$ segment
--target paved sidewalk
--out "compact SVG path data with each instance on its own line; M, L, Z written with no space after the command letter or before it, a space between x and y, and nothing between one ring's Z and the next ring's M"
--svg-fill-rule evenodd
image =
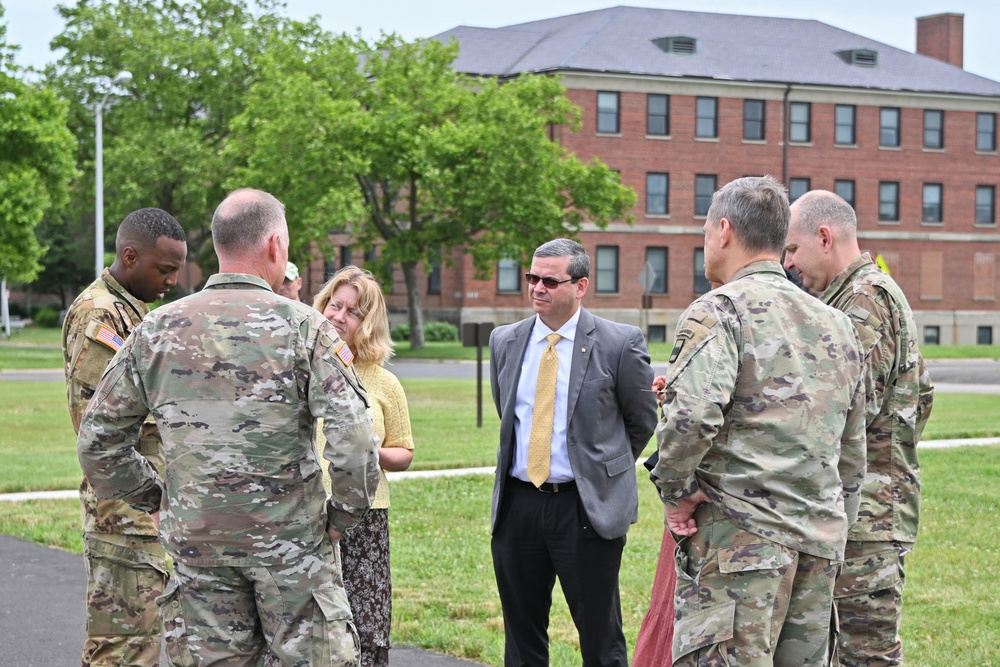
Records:
M86 580L82 556L57 549L48 548L0 534L0 667L71 667L79 664L84 638L85 617L84 606ZM473 667L478 664L408 647L399 647L390 651L390 667Z

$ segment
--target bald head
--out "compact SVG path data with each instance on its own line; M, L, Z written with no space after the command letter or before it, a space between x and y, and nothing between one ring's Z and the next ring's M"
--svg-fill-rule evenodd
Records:
M791 208L792 212L792 225L803 233L814 234L821 225L826 225L838 235L856 236L857 228L857 221L855 211L844 199L832 192L821 190L815 190L807 193L794 202Z
M799 198L791 207L791 222L785 246L784 269L798 273L806 289L818 295L826 289L838 274L860 255L857 239L857 220L853 208L838 195L827 191L811 191Z
M277 233L287 236L287 228L284 204L268 193L253 189L241 189L233 192L217 207L212 220L212 235L215 248L221 259L227 257L251 255L259 252L273 234Z

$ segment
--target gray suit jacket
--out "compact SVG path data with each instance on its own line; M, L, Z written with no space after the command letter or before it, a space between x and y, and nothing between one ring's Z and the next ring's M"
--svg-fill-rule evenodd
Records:
M654 377L646 345L639 328L598 318L582 308L575 336L568 390L567 448L578 491L585 510L597 534L606 539L620 538L637 519L638 500L635 462L651 437L657 422L656 397L649 391ZM495 530L501 499L513 459L515 444L515 403L522 362L535 320L535 316L495 329L490 338L490 366L492 395L501 421L496 473L491 512L491 530Z

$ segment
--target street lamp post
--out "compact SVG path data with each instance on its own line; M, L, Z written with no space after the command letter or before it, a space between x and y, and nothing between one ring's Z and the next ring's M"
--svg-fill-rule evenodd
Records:
M104 233L103 170L103 115L104 107L112 91L110 89L95 106L95 180L96 200L95 223L95 255L96 277L100 279L104 266ZM132 79L132 74L124 70L117 74L111 83L115 85L128 85Z

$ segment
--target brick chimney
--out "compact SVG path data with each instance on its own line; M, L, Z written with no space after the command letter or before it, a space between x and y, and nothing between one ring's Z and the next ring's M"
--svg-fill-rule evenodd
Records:
M964 29L964 15L959 13L943 13L934 15L917 18L916 35L916 50L918 54L924 55L947 63L962 68L964 47L963 41Z

